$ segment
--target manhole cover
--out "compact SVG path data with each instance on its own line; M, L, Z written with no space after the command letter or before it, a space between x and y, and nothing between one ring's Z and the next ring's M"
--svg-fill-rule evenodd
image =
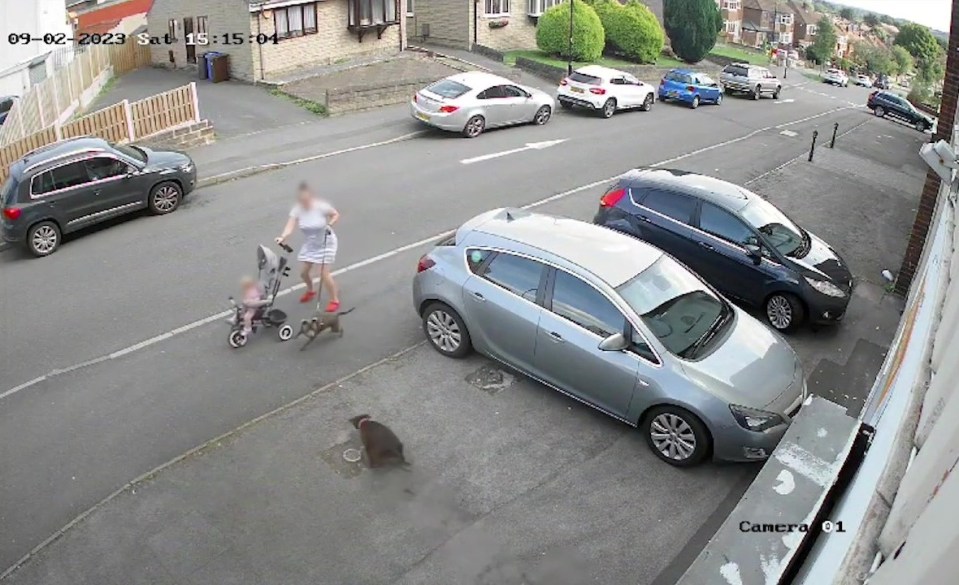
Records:
M359 462L361 458L361 454L360 450L353 448L348 448L343 453L343 459L348 462L353 463Z
M514 376L498 368L486 365L480 368L466 377L466 381L472 385L490 394L496 394L511 386L515 380Z

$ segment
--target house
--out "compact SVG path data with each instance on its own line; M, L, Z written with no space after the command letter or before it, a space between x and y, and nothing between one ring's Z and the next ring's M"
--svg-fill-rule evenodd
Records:
M406 48L405 20L406 0L155 0L148 14L148 31L151 38L151 58L155 65L178 68L195 66L199 57L208 51L229 55L231 77L256 83L277 79L303 68L327 65L363 57L393 54Z
M793 35L793 42L795 47L800 48L805 48L812 44L815 40L818 28L818 24L822 17L822 15L816 12L813 4L811 0L789 0L788 4L795 16Z
M478 46L502 52L517 49L536 49L536 25L539 17L549 8L564 3L564 0L409 0L407 19L409 37L416 41L472 50ZM662 24L663 12L663 0L643 0Z
M72 36L72 29L67 17L66 5L63 0L0 0L0 20L3 30L3 48L0 52L0 95L23 95L33 84L43 80L57 67L59 61L72 59L72 56L58 50L58 45L35 40L44 38L55 39L58 34L67 39ZM16 35L16 39L27 39L10 42L7 35Z
M715 0L719 8L723 22L723 28L720 34L722 39L729 43L739 43L741 38L743 13L742 0Z
M763 47L767 45L792 46L795 16L785 0L743 0L743 6L741 44L757 47Z
M96 34L115 33L129 35L147 24L147 15L153 3L153 0L119 0L114 2L100 4L91 9L76 13L72 20L74 29L74 37L84 34L91 35Z

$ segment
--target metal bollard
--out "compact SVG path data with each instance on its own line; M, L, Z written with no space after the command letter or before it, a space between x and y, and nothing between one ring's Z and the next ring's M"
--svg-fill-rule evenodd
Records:
M814 130L812 136L812 141L809 153L808 162L812 162L813 160L815 148L818 136L818 131Z
M839 124L837 121L834 125L832 136L830 144L830 149L834 148L837 136L838 126L839 128Z

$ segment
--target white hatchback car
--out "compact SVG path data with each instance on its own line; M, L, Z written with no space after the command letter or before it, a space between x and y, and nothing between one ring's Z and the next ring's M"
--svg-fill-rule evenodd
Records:
M656 87L641 81L627 73L613 69L594 65L589 65L578 69L561 81L557 91L557 101L565 110L576 106L589 108L600 112L604 118L609 118L618 110L637 108L644 111L650 110L655 102Z
M849 82L848 76L842 71L838 69L832 68L826 71L823 75L823 82L842 87L847 87Z

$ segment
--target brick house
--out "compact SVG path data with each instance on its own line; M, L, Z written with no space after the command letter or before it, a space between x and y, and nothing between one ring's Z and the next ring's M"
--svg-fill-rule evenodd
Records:
M304 67L326 65L355 58L396 53L406 48L404 12L408 0L155 0L148 16L148 29L150 36L161 41L151 47L152 60L155 65L175 67L194 67L198 56L209 50L229 54L231 77L253 82L267 80Z
M539 17L548 9L556 5L563 4L565 0L407 0L410 2L407 20L410 40L467 49L479 46L501 51L519 49L536 50L536 24ZM662 25L663 13L663 0L642 0L644 4L654 13Z
M147 23L147 15L154 0L120 0L120 1L102 5L77 13L73 19L74 35L83 34L96 34L113 33L132 34Z
M811 0L789 0L789 6L793 11L795 15L794 34L793 42L795 47L800 48L805 48L812 44L815 40L818 28L818 24L822 17L820 13L815 12L814 6Z
M742 44L757 47L762 47L768 44L776 46L792 46L795 16L785 0L743 0L742 32L741 39Z
M723 22L723 29L720 33L721 39L728 43L739 43L741 38L742 31L743 9L743 0L716 0L716 3L719 8Z

